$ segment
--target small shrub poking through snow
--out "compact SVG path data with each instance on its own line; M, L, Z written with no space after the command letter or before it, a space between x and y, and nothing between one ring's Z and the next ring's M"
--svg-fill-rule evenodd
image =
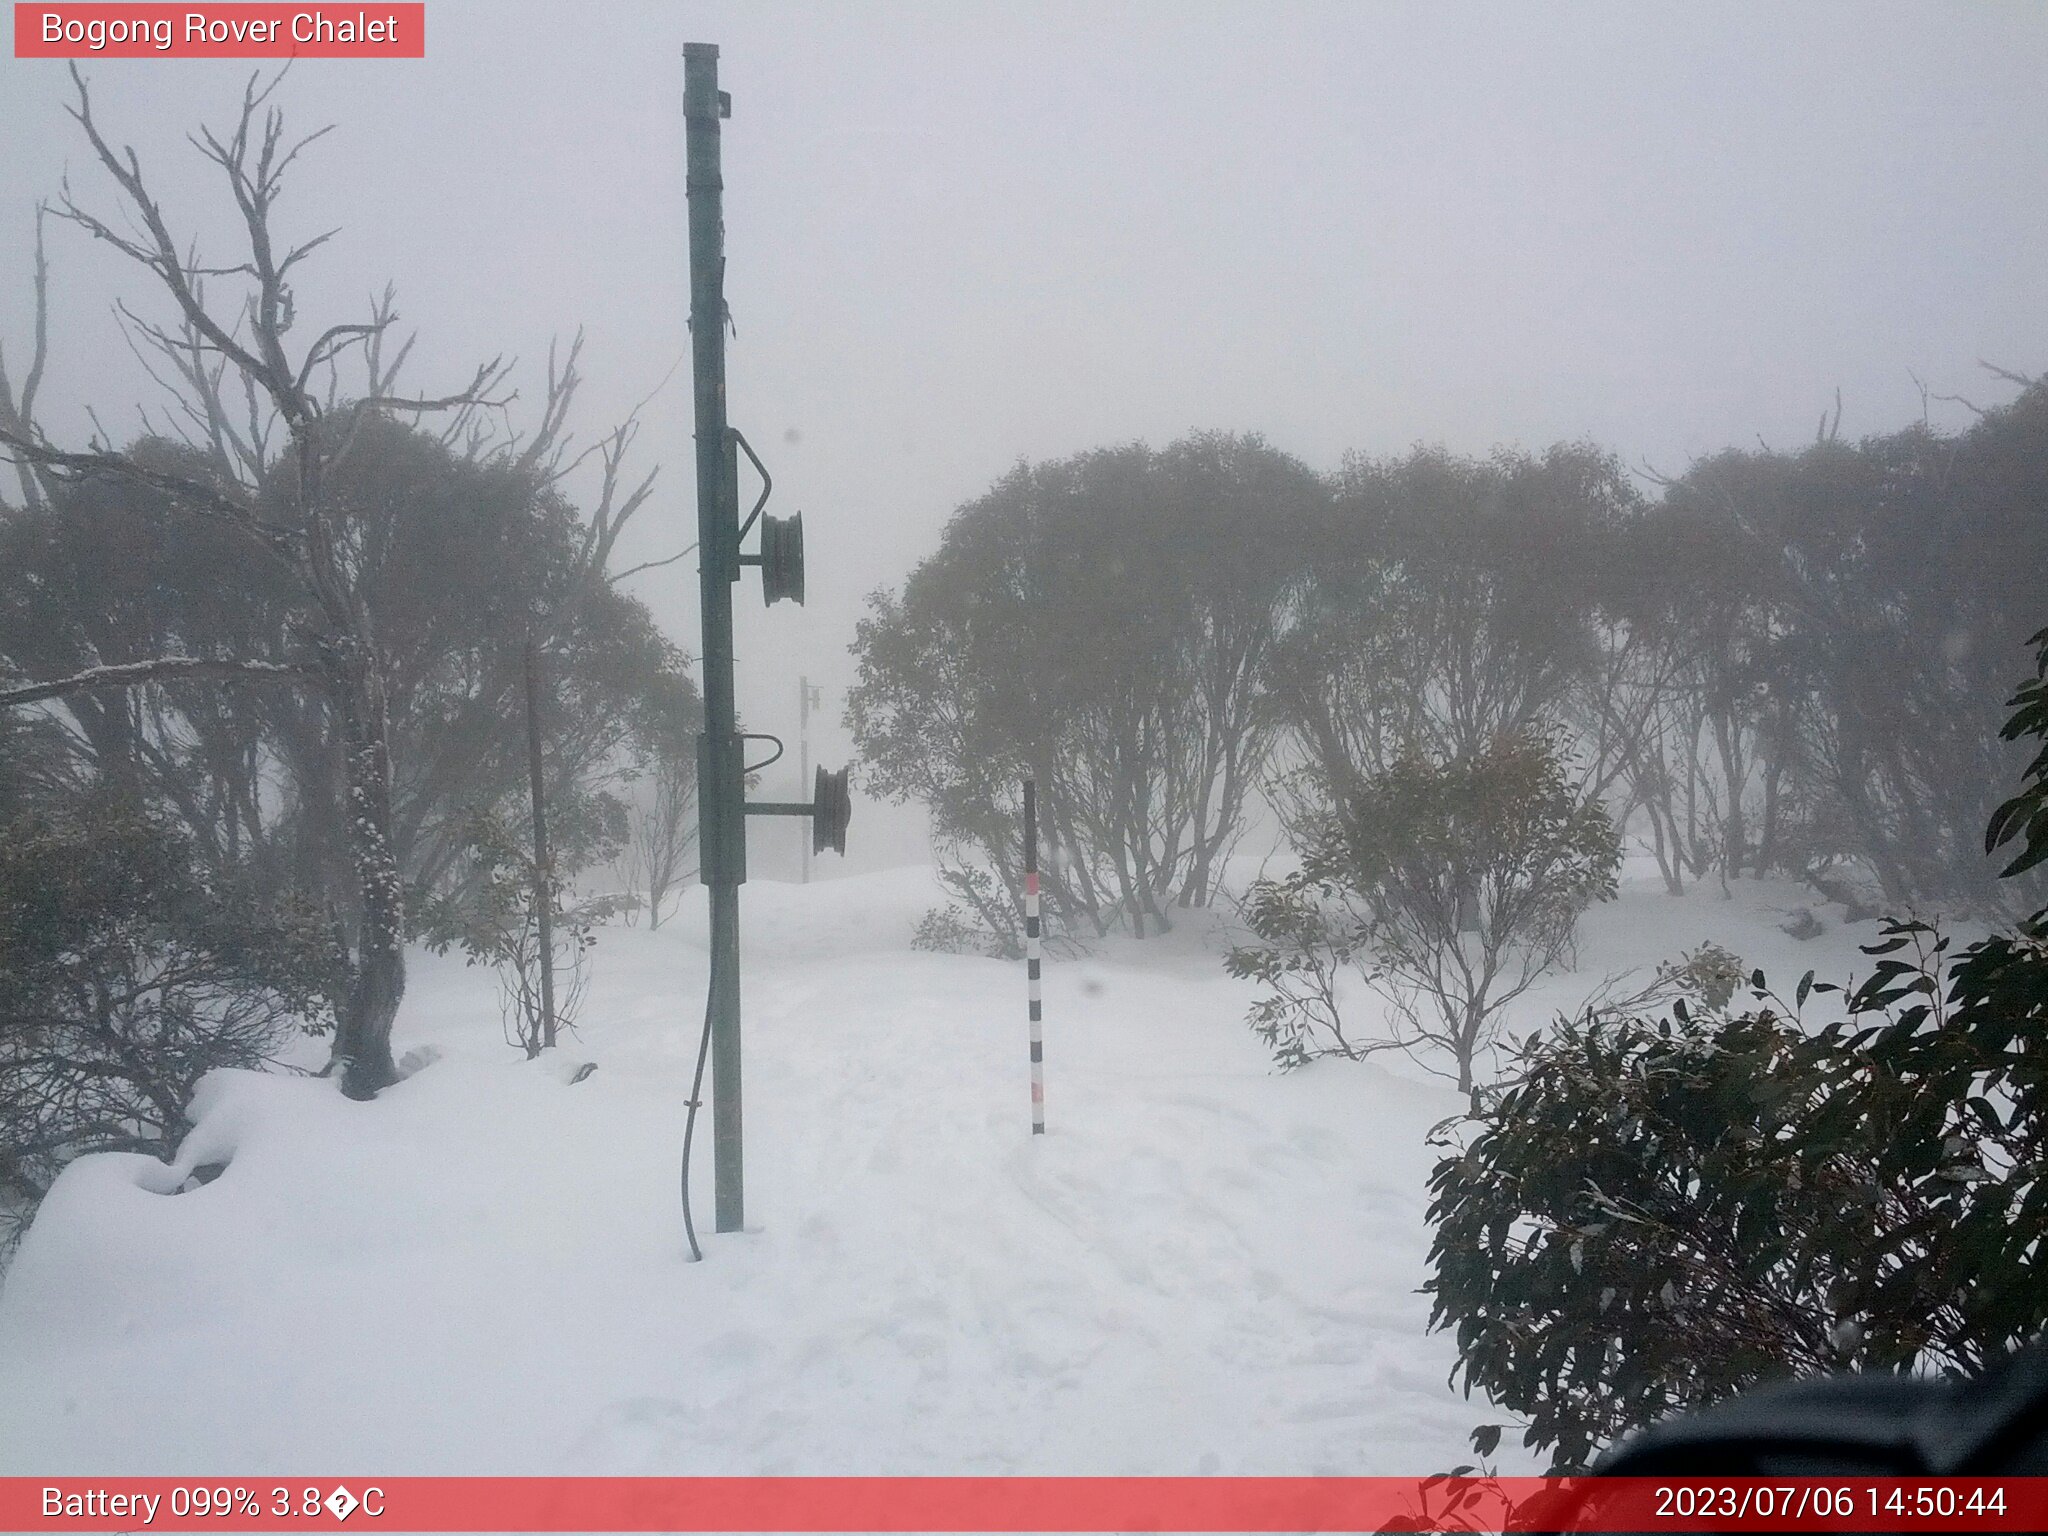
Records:
M911 948L921 951L1002 958L1001 943L955 904L930 908L919 921L911 942Z
M463 911L440 910L426 926L425 943L437 953L459 945L471 965L488 965L497 972L507 1041L534 1057L543 1048L544 1026L540 924L534 905L535 860L500 815L484 811L473 816L467 830L467 850L478 877L471 900ZM588 984L589 953L596 943L595 929L618 909L618 897L574 898L566 880L552 869L545 882L549 903L554 1022L559 1031L573 1032Z

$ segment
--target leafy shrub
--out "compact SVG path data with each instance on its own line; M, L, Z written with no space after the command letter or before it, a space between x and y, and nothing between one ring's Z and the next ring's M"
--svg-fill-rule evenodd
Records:
M496 971L507 1041L535 1057L544 1045L543 949L534 897L536 868L533 855L498 813L485 811L473 814L465 828L469 867L464 901L435 904L424 927L424 942L438 954L460 946L469 966L488 965ZM557 1029L574 1030L588 984L588 957L596 942L595 929L618 909L619 898L578 899L558 870L550 869L547 881L554 1018Z
M1262 944L1232 950L1225 968L1275 989L1252 1008L1251 1023L1287 1067L1321 1054L1429 1046L1450 1054L1461 1090L1471 1091L1477 1057L1493 1043L1504 1008L1569 955L1577 918L1590 903L1615 894L1620 841L1605 811L1573 790L1558 745L1539 733L1500 737L1482 751L1441 761L1414 755L1347 785L1310 790L1323 807L1297 817L1291 830L1302 868L1284 880L1255 882L1240 910ZM1349 966L1391 1006L1390 1032L1358 1043L1346 1036L1338 1009L1335 978Z
M1732 1016L1692 1015L1681 1001L1666 1019L1589 1016L1525 1050L1520 1074L1486 1104L1469 1145L1433 1172L1433 1323L1456 1327L1465 1382L1528 1418L1527 1444L1552 1448L1559 1471L1583 1466L1606 1441L1676 1410L1702 1405L1769 1378L1849 1367L1976 1368L2048 1324L2048 1297L2031 1274L2031 1251L2048 1227L2048 1186L2041 1181L2048 1080L2026 1037L2048 1025L2048 951L2038 922L2017 951L1974 945L1941 988L1945 943L1922 923L1890 924L1876 973L1846 998L1845 1017L1811 1032L1754 978L1753 1004ZM1805 981L1799 994L1839 992Z
M957 904L947 903L927 910L920 919L911 942L911 947L920 951L1012 959L1002 953L1002 941L991 936L986 927L978 922Z
M2014 712L2001 731L2001 739L2015 742L2030 736L2043 743L2024 771L2022 790L1995 810L1985 836L1986 853L1992 853L2007 843L2018 839L2023 847L2001 873L2006 879L2019 876L2048 860L2048 628L2031 636L2029 643L2036 647L2036 675L2022 684L2010 702Z
M912 948L1008 960L1024 959L1027 946L1025 903L1021 888L1013 891L1003 876L967 856L961 847L938 844L941 861L934 871L950 899L925 911L912 939ZM1074 956L1089 952L1082 938L1063 924L1051 901L1041 906L1040 941L1042 952L1050 956ZM1041 890L1049 886L1064 863L1064 848L1046 848Z
M102 803L65 811L19 812L0 832L0 1201L31 1208L69 1159L90 1151L127 1150L165 1155L189 1127L185 1108L200 1077L216 1067L264 1067L298 1031L326 1032L345 982L343 956L334 932L311 909L291 904L261 905L203 882L185 839L130 806Z
M1304 881L1255 881L1238 905L1240 916L1264 944L1234 947L1226 956L1225 967L1231 975L1259 982L1270 990L1249 1010L1248 1023L1269 1048L1283 1071L1300 1067L1319 1055L1338 1054L1352 1060L1399 1043L1390 1037L1354 1040L1347 1034L1338 995L1342 972L1356 964L1361 935L1349 915Z
M1787 1006L1757 972L1740 1011L1693 1013L1681 999L1663 1019L1595 1013L1524 1049L1518 1073L1463 1123L1470 1142L1438 1163L1431 1180L1433 1324L1456 1328L1464 1382L1526 1418L1525 1443L1551 1449L1556 1470L1583 1468L1604 1443L1669 1413L1714 1401L1769 1378L1860 1366L1911 1371L1979 1369L2048 1326L2048 1293L2036 1272L2048 1218L2048 910L1949 959L1946 941L1923 922L1887 924L1871 975L1852 991L1804 978ZM2027 789L1993 819L1987 847L2025 836L2015 873L2048 851L2047 751L2029 769ZM2007 735L2048 737L2040 684L2028 685ZM1811 1029L1798 1015L1811 997L1839 998L1839 1016Z

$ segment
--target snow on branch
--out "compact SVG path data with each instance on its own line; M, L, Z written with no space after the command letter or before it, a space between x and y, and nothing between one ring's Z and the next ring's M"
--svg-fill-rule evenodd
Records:
M145 661L98 666L62 679L0 688L0 708L30 704L91 689L128 687L144 683L183 679L237 680L246 679L305 681L320 674L312 665L289 664L202 657L165 657Z

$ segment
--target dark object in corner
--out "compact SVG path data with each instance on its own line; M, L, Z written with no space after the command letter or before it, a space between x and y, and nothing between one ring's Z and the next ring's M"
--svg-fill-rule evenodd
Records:
M1859 1473L1880 1476L2048 1475L2048 1341L2036 1341L1984 1375L1968 1379L1927 1379L1871 1373L1798 1381L1765 1388L1649 1428L1612 1449L1593 1468L1597 1476L1822 1476Z
M1594 1463L1593 1477L2048 1476L2048 1339L2036 1341L1977 1378L1938 1380L1867 1372L1797 1381L1766 1387L1661 1423L1630 1437ZM1542 1500L1525 1511L1546 1528L1562 1523L1565 1511Z

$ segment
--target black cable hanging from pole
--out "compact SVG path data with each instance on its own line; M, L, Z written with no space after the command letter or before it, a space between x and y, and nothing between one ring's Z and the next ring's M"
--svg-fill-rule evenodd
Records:
M680 1188L683 1216L692 1262L701 1262L703 1256L695 1233L692 1211L690 1183L691 1152L697 1115L702 1102L702 1085L710 1047L715 987L707 977L707 1005L691 1093L687 1102L687 1113L681 1160ZM715 950L709 960L712 967L718 965Z

